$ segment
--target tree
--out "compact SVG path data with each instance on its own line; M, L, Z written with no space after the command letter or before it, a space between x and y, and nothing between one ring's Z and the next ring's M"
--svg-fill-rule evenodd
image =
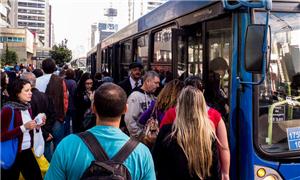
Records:
M17 63L18 57L16 52L15 51L9 50L8 46L6 44L6 48L5 53L2 54L1 59L1 64L2 66L6 64L11 65L15 65L13 64Z
M64 64L72 59L72 51L67 48L67 44L68 40L66 39L64 39L60 44L56 45L53 46L51 51L50 52L51 58L53 58L55 60L56 64L60 65Z

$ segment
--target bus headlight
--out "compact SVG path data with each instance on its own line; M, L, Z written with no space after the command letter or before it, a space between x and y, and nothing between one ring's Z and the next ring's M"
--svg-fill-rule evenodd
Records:
M254 165L255 180L282 180L281 176L279 175L277 171L271 168L263 166Z
M266 172L264 168L260 168L256 171L258 172L256 173L258 177L262 178L263 177L266 175Z

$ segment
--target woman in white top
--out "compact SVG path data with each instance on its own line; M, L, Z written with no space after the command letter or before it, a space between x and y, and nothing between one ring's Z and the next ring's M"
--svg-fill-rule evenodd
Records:
M8 169L1 169L1 179L8 179L10 180L19 179L20 171L25 179L32 179L37 180L42 179L42 177L40 169L32 151L33 143L33 128L40 129L41 126L45 124L46 117L44 117L41 124L37 125L36 121L32 117L30 103L32 95L31 90L31 86L29 81L20 79L16 79L12 85L12 91L10 94L10 101L2 108L1 113L1 141L6 141L14 138L18 138L18 149L15 160L14 164ZM13 112L12 110L14 111L14 128L8 131Z

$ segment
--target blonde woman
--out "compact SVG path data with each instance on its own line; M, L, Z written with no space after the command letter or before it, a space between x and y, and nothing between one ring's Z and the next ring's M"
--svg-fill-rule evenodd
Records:
M188 85L181 93L177 102L176 111L176 119L173 125L167 125L163 126L159 133L153 152L154 161L157 174L157 179L221 179L221 175L218 164L218 159L216 139L213 126L208 117L205 100L201 91Z

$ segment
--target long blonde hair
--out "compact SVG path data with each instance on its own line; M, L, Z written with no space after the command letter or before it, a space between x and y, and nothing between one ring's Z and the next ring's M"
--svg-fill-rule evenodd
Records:
M212 143L216 136L215 135L214 130L208 117L205 99L201 91L193 87L189 86L182 90L176 105L176 119L173 125L172 130L171 136L176 138L177 142L184 152L188 162L189 173L192 175L195 173L200 179L203 179L210 176L210 168L212 165Z

